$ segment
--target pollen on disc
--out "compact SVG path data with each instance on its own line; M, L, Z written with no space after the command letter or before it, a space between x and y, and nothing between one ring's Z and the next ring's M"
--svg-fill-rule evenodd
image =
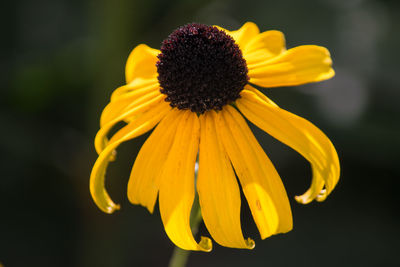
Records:
M158 72L158 78L162 93L167 95L166 99L172 107L176 107L179 109L188 109L194 112L203 113L208 110L221 110L224 105L231 103L240 97L240 93L249 80L247 65L238 46L232 38L223 31L213 26L193 23L180 27L171 34L163 42L161 48L161 52L158 56L159 60L156 65Z

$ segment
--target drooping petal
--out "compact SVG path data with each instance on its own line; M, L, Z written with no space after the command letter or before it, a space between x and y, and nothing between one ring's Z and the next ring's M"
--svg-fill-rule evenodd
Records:
M223 246L235 248L243 248L252 249L255 245L253 240L249 239L245 240L242 233L240 219L240 211L241 201L239 187L236 180L235 175L228 157L224 148L216 133L215 123L216 111L209 111L200 116L200 123L201 133L200 137L199 168L197 186L202 215L203 219L208 230L215 241Z
M274 30L270 30L259 34L255 37L248 43L243 51L243 55L250 69L252 65L259 64L279 55L286 51L285 43L285 39L283 33L279 31Z
M174 139L178 122L181 117L180 115L182 112L177 109L173 109L156 127L152 133L143 145L135 160L128 184L128 198L132 204L139 204L147 208L152 214L159 190L159 183L158 178L166 160Z
M141 87L132 87L136 89L129 91L127 91L123 94L122 94L117 97L112 97L111 101L104 109L101 115L100 122L100 127L103 127L107 123L114 119L120 115L125 111L134 105L135 105L135 101L144 96L150 94L157 92L159 88L158 83L152 83ZM126 87L130 86L130 84L124 86ZM121 89L123 87L121 87L116 90Z
M152 109L142 114L138 119L133 121L117 132L110 140L107 146L100 154L93 167L90 178L90 190L92 197L99 208L106 213L111 213L120 207L114 203L109 196L105 188L105 175L107 167L114 150L123 142L127 141L147 132L153 128L166 114L170 109L169 105L163 103L156 106Z
M113 126L122 121L130 117L135 116L147 111L164 102L163 99L166 97L157 91L153 91L137 99L131 103L127 106L125 111L103 125L97 133L95 139L95 147L98 154L104 149L108 142L107 135Z
M232 106L225 106L223 110L218 113L218 118L216 122L216 126L219 137L222 141L237 174L241 184L256 224L263 239L274 234L289 232L292 228L292 216L290 206L285 189L279 176L275 168L259 144L241 115Z
M182 249L191 250L195 250L210 251L212 247L211 239L203 237L199 244L196 242L191 231L190 224L190 215L195 195L194 180L194 172L195 164L199 143L199 120L196 114L190 111L181 111L183 117L181 118L177 128L173 144L171 148L163 169L159 178L160 183L159 202L161 216L166 233L174 244Z
M328 79L334 76L334 70L331 68L332 62L329 51L323 47L312 45L305 45L290 49L278 56L262 62L248 66L249 71L250 83L252 83L264 87L274 87L299 85L307 83L320 81Z
M222 30L223 30L234 39L236 43L242 51L246 48L246 46L249 42L249 41L260 33L258 26L255 23L251 22L246 22L241 28L235 31L229 31L221 27L217 26L215 26Z
M153 78L157 76L157 72L156 63L158 60L157 55L161 52L158 50L150 47L144 44L140 44L133 49L128 58L125 69L126 82L129 83L136 78L145 78L143 79Z
M241 98L236 101L239 110L253 123L260 128L285 144L291 147L298 152L310 162L313 170L313 180L310 189L303 195L295 198L297 201L305 204L310 202L315 198L319 201L324 200L328 194L332 191L339 179L340 169L337 153L331 142L324 133L311 123L304 119L267 102L262 99L254 93L244 89L241 93ZM323 190L324 184L326 188Z

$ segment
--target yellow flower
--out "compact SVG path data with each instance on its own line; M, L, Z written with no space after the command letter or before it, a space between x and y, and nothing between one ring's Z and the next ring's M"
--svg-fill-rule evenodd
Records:
M242 115L261 129L298 152L311 163L313 176L309 190L295 200L304 204L313 200L322 201L330 194L338 181L340 169L337 152L325 134L308 121L280 108L251 84L266 87L290 86L325 80L334 76L329 51L323 47L312 45L305 45L286 50L284 37L281 32L273 30L260 33L258 27L249 21L236 31L228 31L219 27L199 24L188 24L174 31L163 43L160 51L141 44L131 52L126 65L126 84L113 92L110 103L105 107L100 120L100 128L95 139L95 146L99 156L93 167L90 179L90 191L95 202L102 211L111 213L120 207L111 200L105 189L104 182L107 164L115 158L115 150L120 144L155 128L142 147L134 163L128 185L128 197L131 203L143 205L152 213L158 196L161 216L167 234L173 243L182 249L210 251L212 246L210 238L203 237L198 244L192 234L189 223L190 214L197 188L203 220L213 239L222 246L252 249L255 242L243 237L240 220L240 193L235 172L241 185L262 239L275 234L289 232L292 228L292 214L286 191L274 166L255 138ZM122 121L128 123L108 140L106 135L114 125ZM195 166L197 155L199 162L198 178L195 187Z

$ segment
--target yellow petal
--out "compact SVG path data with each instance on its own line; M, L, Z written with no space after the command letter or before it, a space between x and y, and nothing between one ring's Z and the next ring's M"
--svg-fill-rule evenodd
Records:
M222 111L218 113L218 118L216 126L219 137L222 141L239 179L256 224L263 239L274 234L289 232L292 228L292 216L290 206L285 189L279 176L273 165L259 144L241 115L232 106L225 106Z
M216 115L215 111L209 111L200 116L201 135L200 138L199 163L199 170L198 174L197 187L201 209L203 219L208 230L215 241L223 246L235 248L243 248L252 249L255 245L252 239L245 240L242 233L240 219L240 207L241 203L239 187L237 183L235 175L228 157L224 148L216 133L215 120Z
M159 84L157 78L151 78L147 79L139 78L135 78L129 83L114 90L111 96L111 102L116 100L121 96L125 95L127 93L140 89L145 88L143 87L156 86L156 84L159 88Z
M311 45L306 45L304 46L300 46L290 49L278 56L266 61L248 66L249 71L250 83L265 87L291 86L320 81L328 79L334 76L334 71L331 67L332 62L329 51L323 47Z
M340 169L337 153L333 145L323 132L308 121L302 118L268 103L264 101L254 93L244 89L241 93L241 98L236 101L236 103L241 112L254 124L274 137L298 152L310 162L313 170L313 180L310 189L302 196L296 198L297 201L305 204L316 198L320 201L324 200L328 194L332 191L339 179ZM324 185L326 189L322 190Z
M135 101L133 101L126 109L128 110L117 116L103 125L97 133L95 139L95 147L98 154L104 149L108 142L107 136L108 132L112 129L113 126L129 117L135 116L147 111L158 105L164 101L165 96L158 92L159 91L155 91L140 97Z
M246 46L252 38L258 35L260 31L258 27L255 23L251 22L246 22L241 28L235 31L229 31L221 27L217 26L219 29L224 31L234 39L236 43L242 51L246 48Z
M285 51L286 51L285 43L285 39L283 33L279 31L274 30L270 30L259 34L251 40L243 51L243 54L249 68L251 68L252 65L259 64L279 55Z
M126 82L129 83L136 78L145 78L143 79L153 78L157 76L157 72L156 63L158 60L157 56L160 52L159 50L151 48L145 44L141 44L136 46L130 54L127 60L125 70Z
M174 141L163 169L159 178L160 180L159 204L161 216L166 233L174 244L182 249L191 250L195 250L210 251L212 247L211 239L207 238L203 238L199 245L194 238L189 223L191 210L193 203L195 194L194 187L194 171L199 142L199 121L197 115L190 111L181 111L183 116L178 125Z
M140 124L142 121L146 120L149 122L145 124L145 127L150 127L149 130L153 128L167 113L171 111L172 108L170 106L167 102L163 101L162 101L145 112L140 114L137 118L137 119L127 124L126 126L122 128L113 135L109 141L107 145L107 146L120 141L120 139L125 138L125 135L128 135L136 126L134 125L138 125L136 121L137 120L138 120ZM155 120L149 119L149 114L153 114ZM158 111L160 114L155 115ZM152 125L151 127L149 126ZM146 132L148 131L147 129Z
M152 129L165 115L171 108L166 103L162 103L147 112L142 114L138 119L133 121L129 124L117 132L110 141L108 145L100 154L93 167L90 178L90 190L93 200L101 210L107 213L111 213L120 207L114 203L109 196L105 188L105 175L109 160L113 152L121 143L134 138Z
M104 109L101 115L100 122L100 127L103 127L107 123L114 119L120 115L135 104L135 101L144 96L158 91L159 88L158 83L152 83L148 85L141 87L137 87L133 90L125 93L114 98L112 97L111 101ZM128 87L129 85L123 86ZM121 87L116 90L121 88Z
M178 115L183 113L177 109L173 109L157 126L142 147L134 163L128 185L128 198L132 204L140 204L147 208L152 214L156 200L159 188L159 184L158 177L163 167L174 139L178 122L182 116Z
M261 92L253 87L249 85L245 85L244 89L248 91L250 91L254 93L263 100L269 104L273 105L277 107L279 106L267 97Z

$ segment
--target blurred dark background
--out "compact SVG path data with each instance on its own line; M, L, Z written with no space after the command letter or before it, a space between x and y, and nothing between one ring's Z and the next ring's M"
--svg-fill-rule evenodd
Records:
M106 105L113 90L124 83L124 63L131 49L139 43L146 43L157 49L165 37L178 26L191 22L220 25L235 30L247 21L256 22L262 31L276 29L285 32L288 48L308 43L326 46L331 52L337 74L334 79L321 83L263 91L283 108L311 120L330 137L338 150L342 169L341 180L327 201L303 206L294 201L293 196L303 193L310 183L311 174L309 163L295 152L253 127L255 133L280 173L290 197L294 216L294 229L290 233L260 240L247 206L243 204L243 228L246 235L255 238L256 248L252 251L223 248L215 243L212 253L192 253L187 266L400 266L400 219L398 206L400 131L400 92L399 57L400 1L357 0L269 1L257 0L235 1L200 0L192 1L177 0L117 1L95 0L2 1L1 29L0 162L0 261L5 267L20 266L166 266L174 247L164 232L158 210L151 216L144 208L132 205L127 201L126 186L132 163L146 135L120 146L118 160L110 166L107 177L107 187L113 199L122 205L122 209L112 215L103 214L94 204L89 194L89 174L96 157L93 142L102 108Z

